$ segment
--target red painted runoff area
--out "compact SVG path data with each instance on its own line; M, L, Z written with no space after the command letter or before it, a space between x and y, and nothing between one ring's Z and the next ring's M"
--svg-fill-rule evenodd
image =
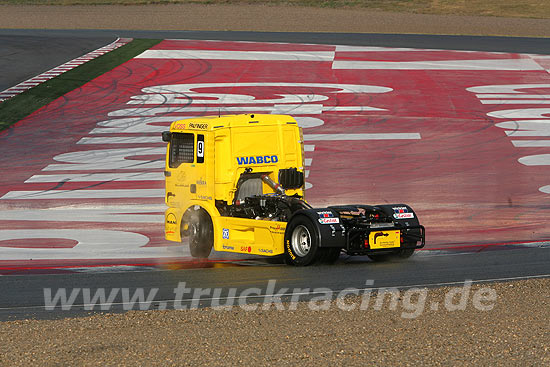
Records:
M549 240L550 184L550 57L537 55L394 48L270 43L166 40L126 63L49 104L0 134L0 254L0 268L146 264L190 258L187 245L168 242L163 239L164 183L163 171L165 146L159 135L173 120L194 116L247 113L280 113L293 115L304 129L307 185L306 198L313 206L353 203L375 204L402 203L412 205L427 232L427 250L461 246ZM211 257L228 259L228 255L216 253Z

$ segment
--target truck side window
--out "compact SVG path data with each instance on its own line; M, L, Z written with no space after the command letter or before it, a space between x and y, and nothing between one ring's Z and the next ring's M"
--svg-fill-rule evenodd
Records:
M193 163L194 159L194 134L190 133L172 133L170 144L169 168L176 168L182 163Z

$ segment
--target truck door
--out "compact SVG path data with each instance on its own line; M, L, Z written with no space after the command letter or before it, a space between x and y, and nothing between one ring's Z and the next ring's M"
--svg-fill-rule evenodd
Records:
M173 132L171 136L168 154L165 174L166 178L166 204L172 207L182 207L190 205L190 200L212 200L212 195L208 187L214 187L208 181L205 160L207 154L205 140L205 134L191 132L187 133Z

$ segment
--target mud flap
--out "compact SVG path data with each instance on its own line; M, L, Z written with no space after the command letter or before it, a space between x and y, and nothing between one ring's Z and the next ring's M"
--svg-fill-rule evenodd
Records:
M422 229L418 228L420 224L417 215L411 207L405 204L386 204L382 205L375 205L379 208L387 215L402 226L402 234L404 241L404 247L416 247L418 242L422 240ZM408 227L418 227L414 229L405 229Z
M346 232L345 228L340 221L339 214L335 211L328 208L321 208L319 209L309 209L299 210L294 213L293 217L297 215L304 215L311 219L317 230L319 237L319 247L323 248L330 247L345 248L346 244Z
M171 241L181 242L181 230L183 211L179 208L170 208L165 211L165 239Z

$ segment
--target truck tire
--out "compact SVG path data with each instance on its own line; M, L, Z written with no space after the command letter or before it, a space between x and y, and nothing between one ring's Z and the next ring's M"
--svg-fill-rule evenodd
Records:
M394 254L393 253L394 258L401 259L406 259L410 257L414 254L415 249L412 249L404 248Z
M321 248L322 253L319 262L325 264L332 264L336 262L339 259L341 251L341 248Z
M294 216L287 226L285 234L285 263L296 266L307 266L316 262L322 254L322 252L319 246L319 237L317 229L310 219L303 215Z
M412 256L415 250L407 248L404 248L392 253L378 254L369 254L367 255L372 261L377 262L381 262L395 260L403 260L408 258Z
M189 244L191 256L197 258L207 258L210 254L213 246L214 238L212 221L209 215L203 209L195 212L190 216L189 225Z

